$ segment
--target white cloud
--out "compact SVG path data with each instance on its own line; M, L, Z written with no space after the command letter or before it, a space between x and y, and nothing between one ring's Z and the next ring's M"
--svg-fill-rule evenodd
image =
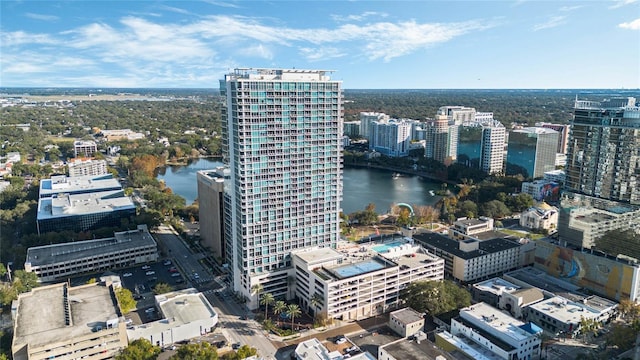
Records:
M341 22L358 21L362 21L370 17L376 17L385 18L389 15L387 13L370 11L369 11L356 15L346 15L348 16L340 15L331 15L331 17L334 21Z
M26 44L56 44L57 40L53 39L53 38L46 34L33 34L27 33L23 31L16 31L14 32L0 32L0 42L4 48L5 47L16 46Z
M640 18L633 20L634 21L619 24L618 27L625 29L634 30L640 30Z
M239 8L241 7L237 5L230 2L217 1L211 0L201 0L204 2L213 5L221 7L230 8Z
M46 21L55 21L59 20L59 16L41 14L33 13L25 13L25 16L32 19Z
M301 55L311 62L337 58L343 57L347 55L347 53L337 48L333 47L326 47L314 48L304 47L299 49Z
M533 29L535 31L552 28L562 25L566 23L565 18L566 20L566 16L551 16L546 22L538 24L535 25Z
M584 6L578 5L574 6L564 6L559 9L559 11L566 12L568 12L582 8Z
M613 5L609 6L609 9L615 9L628 5L632 4L637 2L639 0L613 0Z
M252 46L244 47L240 48L237 53L243 56L248 57L255 57L270 60L274 59L274 55L271 49L267 46L263 44L259 44Z

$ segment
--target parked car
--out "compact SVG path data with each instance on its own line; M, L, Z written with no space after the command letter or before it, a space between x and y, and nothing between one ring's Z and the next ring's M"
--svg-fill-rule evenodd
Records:
M340 337L335 340L335 344L342 344L346 342L348 340L344 337Z
M152 275L156 274L155 273L155 271L147 271L146 274L147 276Z
M232 344L232 349L234 350L238 350L241 346L241 345L239 342L237 343Z
M168 266L168 265L172 265L172 264L171 260L167 260L163 262L163 265Z
M177 268L173 267L171 267L168 271L172 273L174 273L178 272Z
M151 269L151 266L147 265L145 265L141 267L143 268L141 269L146 270Z
M128 277L132 276L132 273L125 273L121 275L124 277Z

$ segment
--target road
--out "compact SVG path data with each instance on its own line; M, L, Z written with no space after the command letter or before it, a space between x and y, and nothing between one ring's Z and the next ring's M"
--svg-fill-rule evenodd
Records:
M184 273L186 280L195 288L202 292L209 301L213 305L219 316L219 327L230 344L238 343L256 348L259 354L267 360L274 359L277 350L268 338L266 333L262 330L261 325L251 318L251 314L244 305L236 301L222 280L221 276L214 276L210 270L205 268L198 260L204 257L202 253L194 253L180 237L175 234L171 228L161 225L154 234L159 243L159 246L165 250L173 260L174 264ZM216 295L216 290L223 292L227 295ZM241 320L240 317L249 317L245 320ZM199 278L193 278L197 272Z

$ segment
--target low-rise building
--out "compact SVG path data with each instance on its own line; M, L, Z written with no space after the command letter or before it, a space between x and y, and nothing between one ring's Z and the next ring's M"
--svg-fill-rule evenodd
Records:
M519 222L521 226L534 230L545 230L549 232L553 232L557 229L559 214L558 209L543 202L521 213Z
M487 352L501 359L509 360L516 359L538 359L541 352L541 340L538 334L543 330L534 324L520 321L484 303L478 303L460 310L460 316L451 320L451 333L444 336L438 333L437 343L443 344L447 347L454 347L475 359L479 358L474 356L476 352L480 353ZM464 344L474 343L482 350L471 353L466 351L467 346L458 346L459 341Z
M461 357L462 354L451 354L440 349L433 343L427 339L425 333L420 336L416 336L415 341L408 341L405 339L400 339L378 347L378 360L457 360L462 358L466 359L466 356Z
M525 315L528 320L533 322L547 331L557 336L562 335L568 337L575 337L580 331L581 323L582 319L593 320L600 323L607 323L615 318L617 311L617 304L601 297L591 296L578 302L569 300L561 296L558 296L535 303L527 307Z
M414 234L415 241L437 256L443 258L445 262L445 273L459 281L465 283L475 282L480 280L498 276L505 272L518 268L522 266L521 245L517 242L503 238L498 238L482 241L472 239L459 241L453 240L437 233Z
M113 141L124 140L134 141L135 140L144 139L145 135L141 133L135 132L129 129L117 129L113 130L101 130L100 135L102 135L107 142Z
M49 179L45 179L41 180L39 190L39 198L50 198L59 194L84 194L96 192L123 190L122 186L117 179L114 179L112 174L105 174L101 175L93 175L70 177L59 175L53 176Z
M474 235L482 234L483 233L492 231L494 228L494 222L492 218L484 217L476 219L471 219L463 218L459 219L449 228L448 233L450 238L458 240L474 239L476 238Z
M364 252L351 254L347 257L342 253L330 248L313 249L292 253L293 267L295 271L295 296L299 299L302 306L310 311L321 314L328 318L344 320L357 320L383 313L398 305L400 291L414 281L427 280L442 280L444 276L444 261L437 257L410 243L397 242L390 244L380 244L372 247L373 254ZM311 299L315 296L321 298L322 302L317 309L313 307Z
M11 348L13 360L61 359L66 360L87 358L96 359L113 359L127 344L127 337L124 319L120 313L114 292L114 283L102 282L73 287L65 282L36 288L27 293L20 294L14 305L14 335Z
M516 318L521 319L523 316L523 309L529 305L544 299L544 294L539 289L532 287L523 287L510 282L502 278L494 278L472 285L472 295L474 300L478 302L483 302L494 307L507 311Z
M402 309L397 310L390 313L389 323L389 327L398 334L403 337L408 337L413 335L424 329L424 314L418 312L411 308L407 307Z
M193 288L181 290L155 296L156 307L159 312L160 320L136 326L131 326L126 330L130 341L142 338L149 340L153 345L164 346L201 336L212 331L218 322L218 315L204 295Z
M124 191L106 191L72 195L63 193L47 198L40 198L37 211L37 224L38 235L51 231L73 230L78 232L111 226L120 226L122 219L131 219L136 213L136 207L130 198L124 195Z
M98 152L97 145L95 141L87 140L76 140L74 143L74 157L78 158L79 157L92 157L94 153Z
M539 201L558 202L560 195L560 184L556 182L551 182L543 179L539 179L531 182L523 182L521 186L521 192L530 195L534 200Z
M86 158L77 158L73 159L70 159L67 164L69 175L69 177L90 176L97 176L107 174L107 163L105 160L101 160Z
M566 176L564 170L556 169L558 170L553 170L545 172L543 176L543 180L550 182L563 183L565 182Z
M341 360L348 357L335 350L331 351L316 338L311 338L311 339L301 342L297 345L294 351L295 357L298 360ZM365 351L360 353L347 356L352 360L377 360L376 357Z
M25 271L35 273L41 282L49 282L59 279L67 279L72 276L85 273L99 272L116 268L127 267L137 264L157 261L159 256L156 242L147 230L145 225L141 225L137 230L114 233L114 237L110 238L81 241L34 247L28 248L25 264Z

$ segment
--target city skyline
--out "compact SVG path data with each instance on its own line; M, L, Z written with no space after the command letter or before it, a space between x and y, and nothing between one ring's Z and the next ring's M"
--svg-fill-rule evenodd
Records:
M640 58L640 2L633 0L574 2L523 1L457 2L432 1L420 2L355 1L351 2L313 1L298 2L286 1L267 2L247 1L158 2L144 1L118 2L94 1L5 1L1 3L0 87L138 87L213 88L224 74L237 67L318 69L335 70L331 78L345 82L345 88L357 89L466 88L472 89L549 88L640 88L640 71L637 65Z

